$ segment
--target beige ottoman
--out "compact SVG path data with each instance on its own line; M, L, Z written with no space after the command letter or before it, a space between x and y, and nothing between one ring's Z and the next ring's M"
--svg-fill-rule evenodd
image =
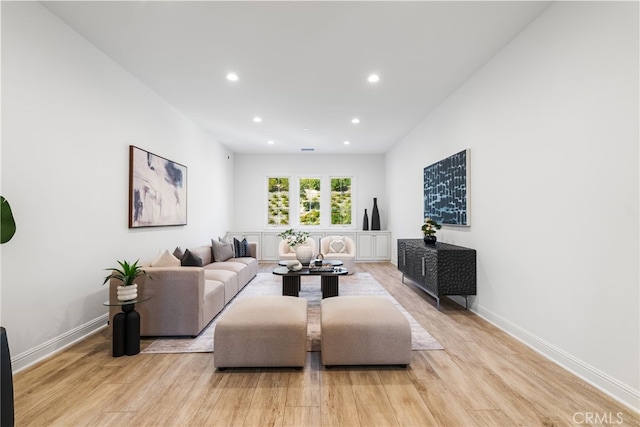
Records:
M224 312L216 325L214 335L214 364L215 368L240 367L304 367L306 358L307 324L307 299L285 296L245 297L236 301Z
M323 365L330 367L334 365L383 365L390 364L405 366L410 363L412 354L411 345L411 330L409 322L400 310L387 298L379 296L340 296L321 300L321 356Z

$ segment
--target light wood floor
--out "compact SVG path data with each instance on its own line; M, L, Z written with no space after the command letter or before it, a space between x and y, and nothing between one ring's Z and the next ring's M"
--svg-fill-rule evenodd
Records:
M323 369L318 353L308 353L308 362L302 371L283 369L238 369L218 372L213 368L213 354L143 354L131 357L111 358L109 337L102 331L61 353L14 376L16 426L58 425L63 426L200 426L332 426L537 426L594 425L585 421L589 413L616 425L640 425L639 416L453 302L445 299L438 312L432 298L410 285L402 284L401 275L391 263L357 264L358 271L368 271L445 347L445 351L414 351L410 368L358 367ZM261 272L271 272L273 264L261 264Z

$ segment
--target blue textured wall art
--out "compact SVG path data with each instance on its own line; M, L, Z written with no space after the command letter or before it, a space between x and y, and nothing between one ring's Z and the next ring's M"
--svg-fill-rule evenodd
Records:
M424 168L424 218L429 217L442 224L469 226L468 184L469 176L469 149L462 151Z

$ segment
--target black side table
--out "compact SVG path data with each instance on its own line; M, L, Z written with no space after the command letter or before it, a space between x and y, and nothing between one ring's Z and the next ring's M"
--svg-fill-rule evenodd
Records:
M137 355L140 351L140 314L134 309L136 304L149 300L152 297L139 297L135 299L127 301L104 302L103 305L108 306L120 306L122 311L113 316L112 335L112 357L118 357L125 355Z
M0 425L13 427L15 425L14 402L14 395L12 373L12 367L8 342L6 331L4 327L0 327L0 331L1 335L0 340L0 359L1 363L0 376L1 380L0 395L0 408L1 418Z

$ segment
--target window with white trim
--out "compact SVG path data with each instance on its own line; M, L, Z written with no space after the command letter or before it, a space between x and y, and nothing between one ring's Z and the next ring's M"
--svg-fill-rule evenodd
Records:
M352 225L352 179L349 177L331 177L331 225Z
M299 221L300 225L309 225L316 226L321 224L321 178L299 178Z
M357 223L354 218L354 185L355 181L354 177L344 175L328 176L282 175L278 176L267 176L267 206L266 223L267 227L282 228L342 228L350 229L355 227Z
M290 209L289 182L289 177L268 177L268 224L274 226L285 225L289 225L290 221L290 217L289 213Z

